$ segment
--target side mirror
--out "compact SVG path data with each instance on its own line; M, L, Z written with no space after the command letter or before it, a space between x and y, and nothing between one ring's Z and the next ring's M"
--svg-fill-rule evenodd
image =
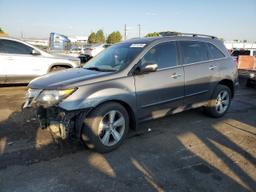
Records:
M33 49L31 53L32 55L37 56L37 55L41 55L42 54L38 51L37 50Z
M139 74L143 74L157 71L158 67L158 65L157 64L147 63L142 66L140 66L139 73Z

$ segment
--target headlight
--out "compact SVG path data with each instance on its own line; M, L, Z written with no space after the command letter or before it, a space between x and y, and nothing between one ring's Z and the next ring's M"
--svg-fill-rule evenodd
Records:
M59 103L60 102L64 99L71 95L73 93L78 89L75 88L71 88L73 89L57 90L43 90L37 98L36 101L39 105L42 105L46 107L49 107Z

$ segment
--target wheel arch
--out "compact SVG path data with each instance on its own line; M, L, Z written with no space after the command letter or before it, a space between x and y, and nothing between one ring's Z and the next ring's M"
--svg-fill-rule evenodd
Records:
M217 84L228 86L226 87L230 87L229 88L231 91L231 96L233 99L235 90L233 81L229 79L224 79L222 80Z
M48 68L48 72L47 70L48 74L52 69L54 67L63 67L68 68L72 68L74 67L70 64L66 63L55 63L51 64Z
M112 99L110 100L106 100L100 103L93 108L95 109L100 106L105 104L108 103L112 102L117 103L121 105L125 108L128 113L129 117L130 128L133 130L136 130L137 128L137 122L135 112L130 105L126 102L122 100L116 99Z

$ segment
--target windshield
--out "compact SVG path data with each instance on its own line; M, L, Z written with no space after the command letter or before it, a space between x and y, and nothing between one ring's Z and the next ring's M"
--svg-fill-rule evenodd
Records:
M114 45L108 48L96 57L89 61L84 67L84 68L89 70L106 71L119 71L125 68L128 64L132 62L138 54L142 51L145 46L145 44L141 44L121 43L123 44ZM141 45L139 46L133 46L135 45Z

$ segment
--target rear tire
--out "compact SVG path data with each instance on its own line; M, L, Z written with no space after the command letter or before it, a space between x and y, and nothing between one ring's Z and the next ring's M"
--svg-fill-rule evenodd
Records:
M124 140L127 134L129 126L129 116L125 108L121 105L112 101L111 103L106 103L100 106L95 109L85 118L81 136L83 141L89 148L93 149L98 152L103 153L109 152L119 147Z
M208 101L208 106L206 107L206 111L209 116L217 118L224 116L228 110L230 106L231 102L231 92L228 86L218 84L215 90L209 102Z

